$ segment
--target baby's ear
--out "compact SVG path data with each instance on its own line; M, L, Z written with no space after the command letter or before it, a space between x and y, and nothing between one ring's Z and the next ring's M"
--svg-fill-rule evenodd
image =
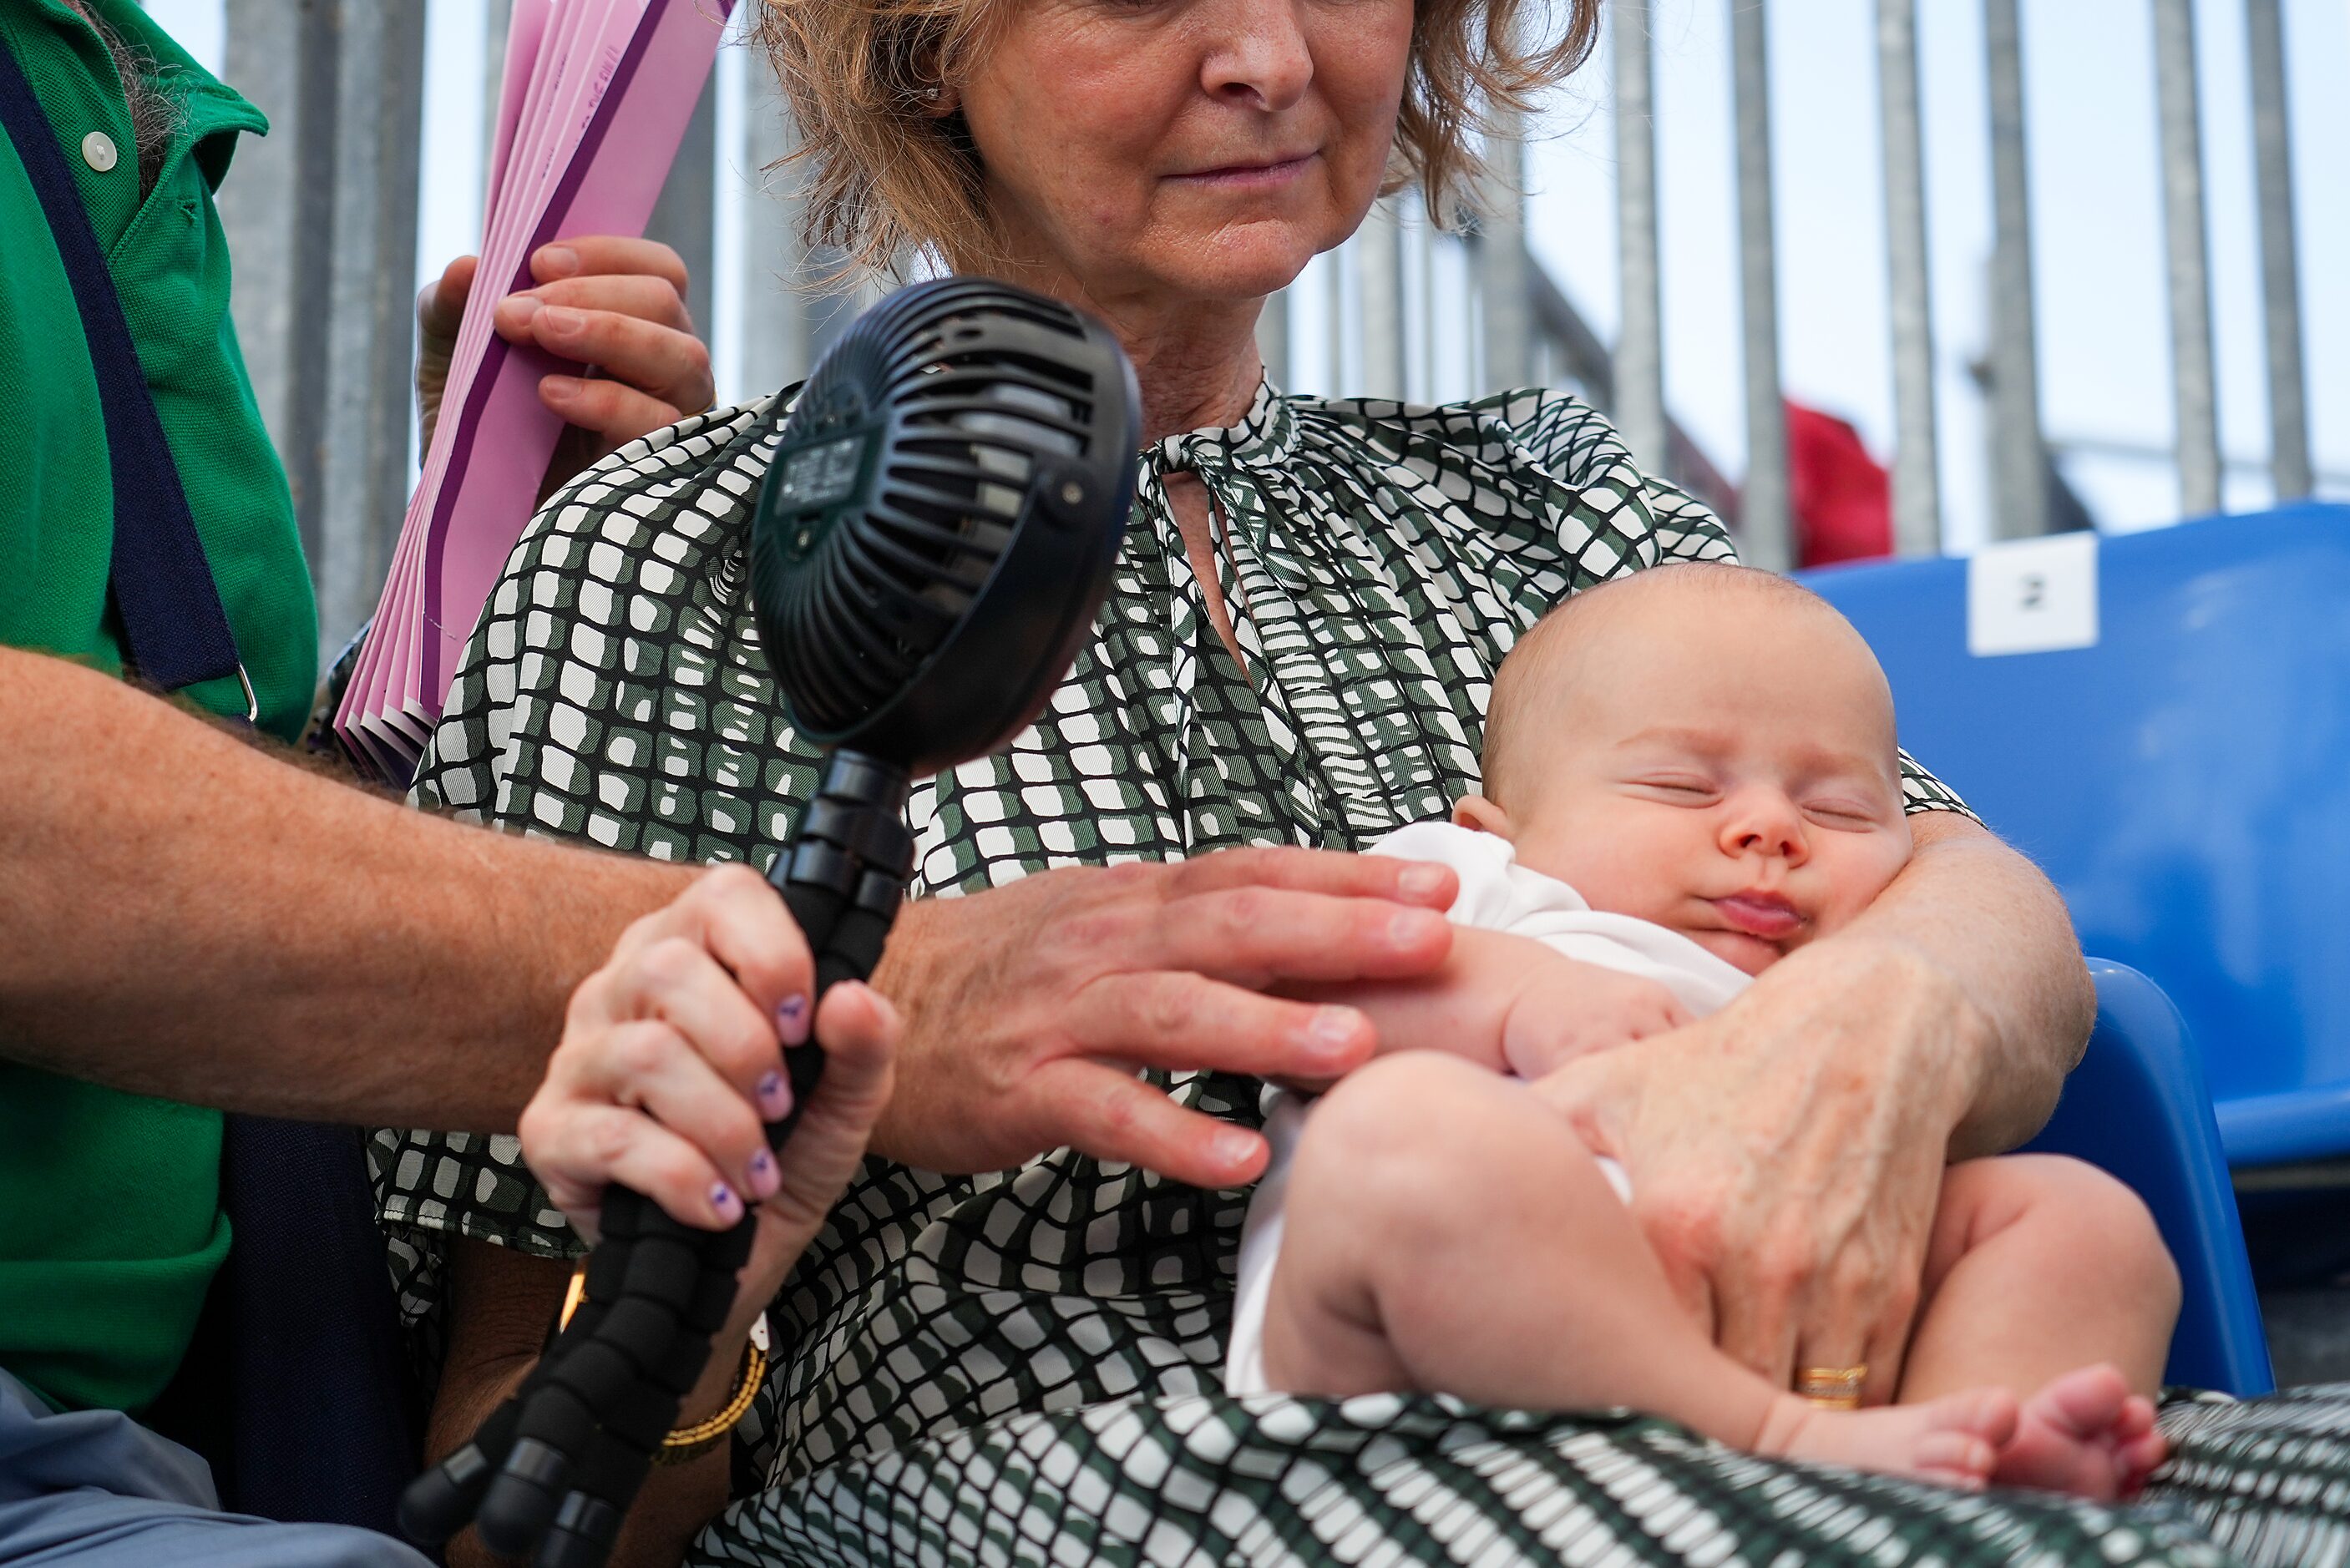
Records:
M1508 840L1513 838L1513 828L1507 815L1500 806L1483 795L1472 793L1461 797L1453 805L1451 816L1455 825L1475 831L1487 832Z

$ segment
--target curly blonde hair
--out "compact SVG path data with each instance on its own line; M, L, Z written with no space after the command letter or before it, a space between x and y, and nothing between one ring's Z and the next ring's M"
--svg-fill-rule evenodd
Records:
M935 245L959 271L998 271L1009 263L985 205L979 158L960 115L939 116L928 107L954 87L1010 6L1025 0L762 0L749 37L773 67L799 128L798 148L785 161L805 163L805 235L809 244L837 247L854 269L892 275L920 248ZM1601 0L1416 0L1409 68L1384 193L1417 182L1440 222L1451 223L1471 207L1482 165L1471 137L1490 128L1496 111L1527 111L1535 94L1570 75L1589 56L1597 36ZM1564 12L1564 23L1544 36L1534 24Z

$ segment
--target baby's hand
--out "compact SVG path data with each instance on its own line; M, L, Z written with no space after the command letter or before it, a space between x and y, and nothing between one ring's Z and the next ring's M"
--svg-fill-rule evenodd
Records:
M1549 953L1532 971L1513 1002L1503 1022L1503 1054L1510 1071L1525 1080L1538 1079L1571 1059L1687 1026L1694 1017L1662 982Z

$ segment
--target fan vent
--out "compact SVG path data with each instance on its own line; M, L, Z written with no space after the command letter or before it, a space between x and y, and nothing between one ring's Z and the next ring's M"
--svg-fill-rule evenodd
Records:
M780 434L754 526L754 590L771 660L802 732L830 744L901 698L955 635L1032 515L1075 514L1115 499L1121 528L1136 447L1130 371L1105 330L1067 306L986 279L951 279L909 288L867 315L826 357Z

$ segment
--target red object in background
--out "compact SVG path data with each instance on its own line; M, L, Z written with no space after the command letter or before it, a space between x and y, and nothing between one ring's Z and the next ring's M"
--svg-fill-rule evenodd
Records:
M1869 453L1854 427L1840 419L1791 401L1785 403L1792 507L1795 516L1797 562L1803 568L1892 555L1893 546L1889 474Z

